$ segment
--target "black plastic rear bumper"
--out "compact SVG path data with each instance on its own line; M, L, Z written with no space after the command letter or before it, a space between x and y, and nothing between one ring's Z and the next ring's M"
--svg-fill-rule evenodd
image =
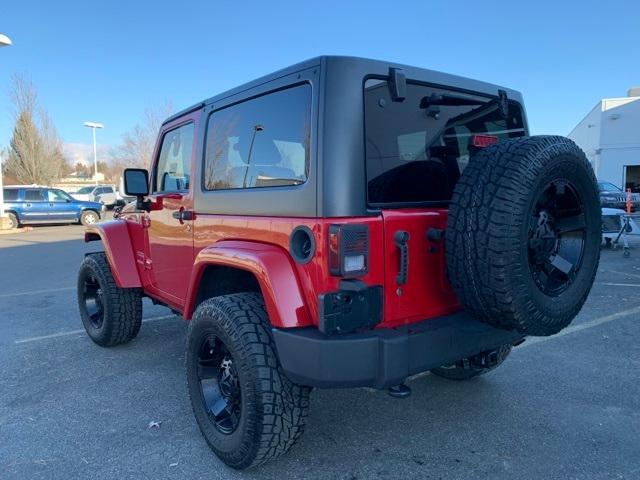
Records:
M475 320L469 313L462 312L392 329L378 329L363 333L326 336L314 328L292 329L272 329L281 364L288 377L299 384L323 388L364 387L384 388L402 383L409 376L477 354L509 343L514 344L522 340L523 336L516 332L501 330Z

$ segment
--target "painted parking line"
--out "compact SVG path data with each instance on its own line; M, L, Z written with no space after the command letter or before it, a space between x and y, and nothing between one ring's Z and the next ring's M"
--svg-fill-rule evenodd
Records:
M558 338L567 335L602 325L609 322L634 315L640 314L640 305L632 308L597 318L589 321L574 325L568 327L553 336L545 337L529 337L523 344L516 348L516 351L522 348Z
M12 293L0 294L0 298L4 298L18 296L34 295L39 294L64 291L74 290L78 287L73 286L71 287L64 287L48 289L36 290L32 290L24 292L18 292Z
M21 344L45 340L61 337L69 336L78 334L85 333L84 328L75 330L60 332L48 335L33 337L17 340L13 344ZM172 314L171 315L167 315L155 317L150 317L142 320L143 323L145 323L167 319L176 317L176 315Z
M606 273L612 273L620 275L632 277L640 279L640 274L619 271L613 270L604 270L604 269L599 271Z
M617 283L606 282L595 282L600 285L611 286L630 287L640 287L640 284Z

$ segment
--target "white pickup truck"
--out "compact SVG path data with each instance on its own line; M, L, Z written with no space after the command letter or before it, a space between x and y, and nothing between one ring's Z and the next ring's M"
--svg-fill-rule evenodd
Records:
M92 201L100 203L110 208L120 205L123 205L125 202L124 198L119 194L118 190L111 185L91 185L80 188L77 192L71 194L75 199L83 201Z

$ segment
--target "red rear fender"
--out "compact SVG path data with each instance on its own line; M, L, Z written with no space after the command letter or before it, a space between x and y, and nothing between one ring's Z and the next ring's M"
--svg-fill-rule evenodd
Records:
M298 280L292 261L287 252L279 246L248 241L222 241L200 251L197 255L187 295L187 301L183 315L185 319L190 319L196 306L196 299L202 275L207 266L216 265L240 269L253 273L260 287L265 303L271 324L276 327L286 328L308 326L312 325L309 313L302 297Z
M117 220L113 220L92 225L86 228L84 238L85 242L89 242L98 240L102 240L107 257L117 286L121 288L132 288L141 287L140 278L137 269L132 246L126 222Z

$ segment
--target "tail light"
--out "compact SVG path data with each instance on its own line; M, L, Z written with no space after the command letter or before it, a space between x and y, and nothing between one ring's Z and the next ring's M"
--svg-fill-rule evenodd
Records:
M329 228L329 250L328 257L330 273L335 276L354 277L365 275L368 270L369 242L369 231L367 225L331 225Z

